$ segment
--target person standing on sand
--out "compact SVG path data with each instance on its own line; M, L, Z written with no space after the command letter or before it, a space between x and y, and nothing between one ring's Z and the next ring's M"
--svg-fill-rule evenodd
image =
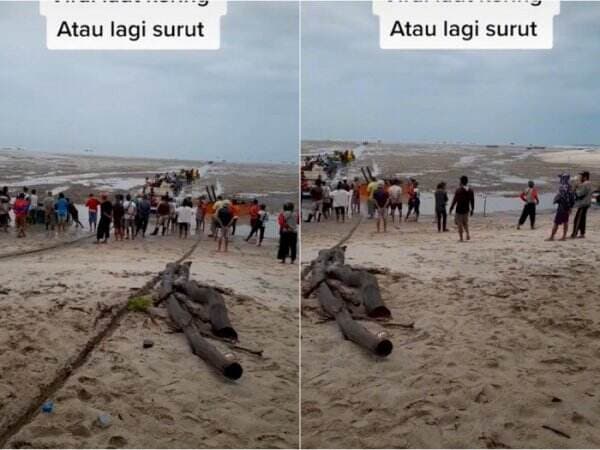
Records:
M204 196L200 196L198 200L196 210L196 234L199 234L205 231L205 223L206 215L208 207L208 203L206 201Z
M13 206L13 210L15 215L15 221L18 232L17 237L20 238L26 237L26 221L28 214L29 206L29 202L26 198L24 193L19 193L17 198Z
M331 192L331 196L337 224L340 220L345 223L346 211L349 200L349 192L343 188L343 185L340 181L337 185L336 189Z
M152 233L153 236L158 235L159 227L162 228L161 234L164 236L167 230L169 224L170 212L170 207L169 202L167 196L162 196L160 202L157 207L157 219L154 231Z
M148 198L148 194L144 194L139 200L137 207L136 226L136 230L135 235L137 236L141 230L143 239L145 236L151 212L151 204Z
M375 210L375 203L373 197L374 194L377 189L379 184L378 180L375 177L367 186L367 193L368 197L367 202L368 216L369 220L374 218Z
M280 237L278 253L278 258L284 265L289 255L292 265L295 261L297 252L297 243L298 233L297 235L298 218L296 214L294 214L294 204L290 202L283 205L283 209L278 218L278 222L280 229Z
M590 175L588 171L585 171L580 174L580 181L575 190L576 201L574 206L577 210L574 221L573 230L571 237L573 239L578 237L581 238L585 238L587 212L591 205L592 201L593 190L590 179Z
M6 197L0 194L0 227L4 232L8 233L10 206L8 197Z
M124 228L125 210L123 200L123 195L117 194L115 197L115 201L113 207L113 225L114 231L115 241L124 240Z
M32 189L31 194L29 198L29 208L28 212L30 223L34 225L37 223L38 198L37 192L36 189Z
M402 197L403 193L402 191L402 187L399 180L395 178L392 180L391 185L388 191L390 196L390 212L392 220L392 224L396 223L395 222L395 210L398 209L399 213L399 225L402 221Z
M217 231L216 229L217 237L217 252L228 251L228 247L230 231L234 216L231 210L231 205L229 201L223 201L215 216Z
M360 208L361 198L360 194L361 190L361 184L359 178L355 177L352 185L351 214L360 214Z
M232 199L230 205L231 211L233 215L233 219L231 229L231 237L235 236L236 229L237 223L239 219L240 213L240 209L235 199Z
M137 204L132 198L130 194L126 194L126 199L123 205L125 211L124 220L124 226L126 235L125 240L130 240L128 239L135 240L135 227L137 212Z
M88 220L89 224L90 232L96 231L97 221L97 217L98 207L101 203L95 197L93 193L90 193L87 200L85 205L88 209Z
M447 204L449 200L446 189L446 182L442 182L437 185L436 190L434 194L435 202L435 209L437 224L438 232L448 232L447 225Z
M468 177L462 176L460 179L460 186L455 192L453 200L450 209L450 215L456 206L455 222L458 228L459 238L460 242L463 242L463 235L466 234L466 240L470 241L469 224L469 215L473 217L474 211L475 203L473 190L468 185Z
M306 221L307 223L311 222L313 216L317 222L321 222L321 214L323 206L323 189L322 185L323 183L319 175L319 178L315 182L310 191L311 198L312 202L312 207L310 212Z
M572 189L570 183L570 176L566 173L559 176L559 191L556 195L553 203L558 205L551 234L547 241L553 241L560 225L563 225L563 235L560 240L562 241L566 240L568 230L569 218L572 209L575 203L575 194Z
M66 225L68 217L68 202L65 197L62 191L59 195L55 205L57 215L58 231L64 232L66 229Z
M177 218L179 230L179 239L187 239L191 225L194 215L194 211L192 207L192 203L190 199L186 198L183 202L181 206L177 208Z
M527 219L529 217L531 229L535 229L536 210L536 206L539 205L539 197L534 182L530 180L528 183L528 188L520 194L520 198L524 203L524 207L517 226L518 231Z
M45 222L46 231L54 231L55 229L56 219L55 200L51 191L48 191L47 195L43 202Z
M101 242L106 244L110 236L110 228L111 222L113 218L113 207L112 203L108 199L108 194L101 194L100 215L100 220L97 227L97 243Z
M389 206L390 202L390 197L389 193L385 189L385 185L382 179L378 184L377 188L373 194L373 199L375 206L377 210L377 216L376 227L378 234L381 229L381 223L383 223L383 233L387 232L387 210Z
M409 221L408 220L411 214L414 210L415 216L415 222L419 222L418 221L420 214L420 193L418 187L418 182L412 178L410 181L409 194L408 209L405 221Z

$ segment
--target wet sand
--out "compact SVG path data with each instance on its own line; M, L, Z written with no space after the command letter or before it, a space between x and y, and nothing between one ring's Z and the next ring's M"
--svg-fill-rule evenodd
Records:
M422 217L419 224L403 222L399 230L391 226L387 234L376 234L374 222L366 220L348 243L347 260L354 265L383 268L390 273L378 276L385 304L391 309L393 317L391 325L363 322L368 329L388 331L396 348L386 359L377 359L343 338L335 322L322 323L319 305L314 298L302 300L302 443L307 448L325 447L346 448L500 448L599 448L600 387L598 380L600 373L600 305L596 299L600 286L600 242L599 209L590 210L588 238L563 242L544 242L551 228L552 214L539 215L537 230L514 229L518 214L502 214L472 218L472 242L459 244L452 224L450 233L438 234L431 217ZM329 222L303 225L303 264L313 259L320 249L332 246L352 227ZM414 329L406 329L392 324L414 322Z

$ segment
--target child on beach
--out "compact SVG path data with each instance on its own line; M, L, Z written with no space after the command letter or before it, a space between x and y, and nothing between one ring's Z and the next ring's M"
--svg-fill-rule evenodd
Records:
M520 194L520 198L524 203L524 207L520 218L518 224L517 229L519 230L524 223L527 219L529 217L531 229L535 229L536 210L536 206L539 205L539 197L533 181L528 181L528 188Z
M447 204L449 200L446 189L446 182L442 182L437 185L437 188L434 195L435 199L435 209L437 224L438 232L448 232L447 225Z
M456 206L455 222L458 228L459 238L459 242L464 242L463 235L466 234L466 240L470 241L469 224L469 215L473 217L475 204L474 201L474 192L468 185L468 177L462 176L460 179L460 186L455 192L453 200L450 209L450 215Z
M561 225L563 226L563 235L560 241L565 241L567 237L570 213L575 203L575 194L572 189L570 182L570 175L566 174L559 175L559 190L554 199L554 204L557 204L557 208L551 235L546 241L553 241L558 230Z
M384 182L379 180L377 188L374 193L373 196L374 203L377 210L377 217L376 226L378 234L381 230L381 225L383 222L383 232L385 233L387 230L387 210L389 206L390 201L390 197L388 192L386 192Z

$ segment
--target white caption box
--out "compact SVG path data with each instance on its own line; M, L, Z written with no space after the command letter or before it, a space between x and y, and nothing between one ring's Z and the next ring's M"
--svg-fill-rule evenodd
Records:
M54 50L215 50L220 48L221 35L220 28L221 17L227 13L227 0L157 2L152 0L116 1L103 0L89 1L66 1L40 0L40 13L46 17L47 35L47 48Z
M386 49L553 49L553 31L554 17L560 13L560 1L554 0L541 1L538 6L534 6L535 1L491 0L420 1L416 0L373 0L373 13L380 18L380 48Z

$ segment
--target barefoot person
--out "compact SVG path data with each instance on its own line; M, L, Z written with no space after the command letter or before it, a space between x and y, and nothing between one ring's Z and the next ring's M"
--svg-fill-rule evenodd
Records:
M110 236L110 226L112 221L113 215L113 207L112 203L108 199L108 194L101 194L100 215L100 219L97 228L97 243L102 243L106 244Z
M559 240L563 241L566 240L568 229L570 213L575 203L575 194L572 189L570 183L570 176L567 174L562 174L559 178L560 182L559 191L554 199L554 204L557 204L557 208L551 235L547 240L549 241L553 241L558 230L561 225L563 226L563 237Z
M402 187L398 179L394 179L389 189L390 201L390 210L392 221L392 225L395 221L395 210L398 209L399 213L399 225L402 221L402 197L403 193L402 191Z
M15 221L18 232L17 237L20 238L26 237L26 221L28 214L29 207L29 203L26 198L25 193L19 193L15 201L13 206L13 210L15 217Z
M459 238L460 242L464 242L463 235L466 235L466 241L470 240L469 225L469 214L471 217L474 213L475 202L474 201L474 192L468 185L468 177L462 176L460 179L460 186L455 192L453 200L450 209L450 215L456 206L455 222L458 228Z
M337 188L330 193L333 203L333 207L335 214L336 218L336 222L345 222L346 217L351 194L348 190L344 189L342 181L337 184Z
M72 220L76 227L77 228L84 228L83 224L80 222L79 217L79 212L75 204L68 198L67 197L69 215L71 216Z
M434 194L435 202L435 209L437 224L438 232L447 232L447 204L449 200L446 189L446 182L442 182L437 185L437 188Z
M573 230L571 238L585 238L586 228L586 221L588 209L590 208L592 201L593 189L590 180L590 175L588 171L585 171L580 174L580 180L575 191L576 201L574 207L577 208L573 226Z
M531 229L535 229L536 210L536 206L539 205L539 197L533 181L528 181L528 188L520 194L520 198L524 203L524 207L518 223L517 229L520 229L527 219L529 217Z
M224 201L222 205L218 210L215 217L217 230L217 251L219 252L223 251L228 252L228 247L230 232L234 217L231 209L231 205L229 201Z
M377 212L376 228L378 233L381 231L381 224L383 224L383 232L385 233L387 230L387 212L390 202L390 198L389 194L385 189L384 181L380 180L376 189L373 195L374 202Z
M58 222L57 228L60 233L60 231L65 232L69 211L68 210L68 202L65 197L64 193L60 192L55 206L57 215L57 224Z
M98 207L100 203L95 197L93 193L90 193L85 205L88 209L88 220L89 224L90 232L96 231L97 221L97 217Z
M183 202L181 206L176 209L179 232L179 239L187 239L189 234L192 221L194 217L194 211L192 207L192 203L191 199L186 198Z
M298 218L296 214L294 214L294 204L290 202L283 205L283 209L278 218L278 222L280 229L280 237L278 254L278 258L283 265L289 255L292 265L295 261L297 252L297 240L298 236L297 232Z

